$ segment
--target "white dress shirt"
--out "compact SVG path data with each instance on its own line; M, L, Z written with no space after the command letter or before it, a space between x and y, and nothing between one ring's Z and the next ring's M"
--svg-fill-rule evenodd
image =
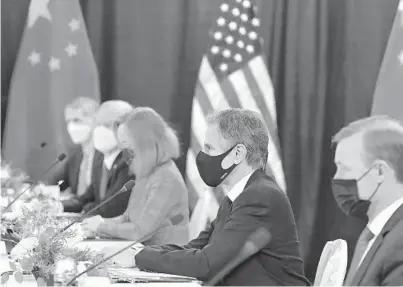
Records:
M121 150L118 150L108 155L105 155L104 158L104 163L105 167L109 170L111 170L112 167L114 162L118 156L120 154Z
M82 151L83 155L82 160L80 166L78 181L77 190L77 195L81 195L84 194L87 188L91 183L92 170L94 154L95 154L95 150L93 146L91 145L87 145L89 146L82 147Z
M230 190L227 194L227 195L232 202L241 194L245 187L249 179L253 172L251 172L239 180Z
M378 236L379 235L389 219L390 219L399 207L403 205L403 197L402 197L390 205L381 212L371 221L367 224L368 229L375 235L369 243L364 253L358 266L359 267Z

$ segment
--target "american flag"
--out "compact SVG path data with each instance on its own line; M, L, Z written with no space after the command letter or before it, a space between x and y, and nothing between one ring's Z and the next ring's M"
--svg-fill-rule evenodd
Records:
M268 168L272 173L280 187L285 191L286 187L282 165L277 129L276 103L273 88L262 51L262 41L257 30L260 25L260 20L257 16L257 8L249 0L228 0L221 3L219 16L210 32L211 43L208 51L203 58L199 72L197 84L193 101L191 131L191 144L187 154L187 180L190 196L196 197L198 200L192 216L191 225L195 226L195 222L203 222L202 218L209 220L214 219L219 206L215 191L205 185L199 176L195 162L195 158L203 145L206 128L206 116L215 111L231 108L240 108L249 109L261 113L270 132ZM198 228L191 227L191 237L197 235L198 229L204 229L204 223L200 223Z
M10 86L4 141L4 158L8 161L12 162L15 167L20 168L29 174L31 178L44 180L38 177L60 153L66 151L71 143L66 128L64 113L65 106L78 97L90 97L99 100L100 96L98 73L90 45L80 5L78 0L32 0L29 6L25 30L23 35Z
M372 114L386 114L403 122L403 115L402 111L403 101L403 40L403 0L400 0L394 22L390 34L381 68L379 74L374 96Z

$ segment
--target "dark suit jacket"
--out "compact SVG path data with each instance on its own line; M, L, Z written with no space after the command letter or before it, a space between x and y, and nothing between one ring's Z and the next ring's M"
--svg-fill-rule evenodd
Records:
M58 184L58 182L62 180L63 182L60 187L61 191L62 191L70 187L73 194L77 193L78 184L78 180L83 154L81 146L77 145L68 152L69 155L67 160L63 166L50 176L47 181L49 184L54 185ZM95 158L102 157L102 154L96 151L95 151L94 155L94 159L92 165L92 174L97 167L95 163Z
M103 155L95 157L94 155L94 166L96 167L93 171L91 184L83 195L69 200L63 201L64 211L69 212L78 212L90 210L93 207L101 202L99 190L102 177ZM119 191L125 183L134 178L134 176L129 173L129 168L122 156L121 152L115 160L109 173L109 177L105 197L107 198ZM131 192L129 191L119 195L90 215L95 215L99 214L103 217L108 218L119 216L126 210Z
M280 189L273 179L267 175L261 169L252 174L243 191L232 204L229 214L222 211L224 206L221 205L216 218L208 229L200 233L198 237L184 246L170 245L146 247L136 255L136 266L153 271L190 276L206 282L219 272L230 260L234 258L241 249L247 239L253 232L262 227L267 229L273 235L270 243L231 272L220 284L227 285L258 285L262 286L285 285L310 285L309 281L304 277L303 264L299 250L299 243L293 213L288 198Z
M403 206L401 206L393 215L384 227L379 235L374 242L358 269L351 283L347 282L345 283L352 286L403 286Z

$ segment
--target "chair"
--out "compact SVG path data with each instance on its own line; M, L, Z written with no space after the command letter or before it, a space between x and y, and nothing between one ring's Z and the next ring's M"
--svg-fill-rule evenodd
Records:
M314 286L342 286L345 278L346 273L348 256L347 245L346 240L338 239L334 241L328 241L325 246L322 252L315 277Z

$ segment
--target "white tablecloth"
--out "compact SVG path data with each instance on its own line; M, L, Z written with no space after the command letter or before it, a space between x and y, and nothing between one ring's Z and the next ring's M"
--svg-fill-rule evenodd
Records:
M86 281L86 286L90 287L97 286L113 286L117 287L122 286L135 286L156 287L161 286L168 287L172 286L193 287L201 287L196 283L191 282L189 283L131 283L133 284L127 283L122 283L110 284L108 277L88 277ZM18 283L11 279L7 283L1 286L8 287L36 287L37 285L35 278L31 275L25 275L23 283Z
M153 287L162 286L192 286L190 287L201 286L195 282L183 283L137 283L133 284L127 283L121 283L111 284L108 277L87 277L86 282L86 286L141 286ZM121 246L122 248L130 243L130 241L118 240L86 240L76 245L80 248L84 248L88 247L96 251L100 251L106 247L111 246ZM7 283L1 286L8 287L32 287L37 286L35 279L32 275L24 275L24 279L22 283L19 283L15 281L13 276L10 277ZM0 253L0 274L6 271L10 271L8 256ZM0 245L0 251L3 251L1 247Z

